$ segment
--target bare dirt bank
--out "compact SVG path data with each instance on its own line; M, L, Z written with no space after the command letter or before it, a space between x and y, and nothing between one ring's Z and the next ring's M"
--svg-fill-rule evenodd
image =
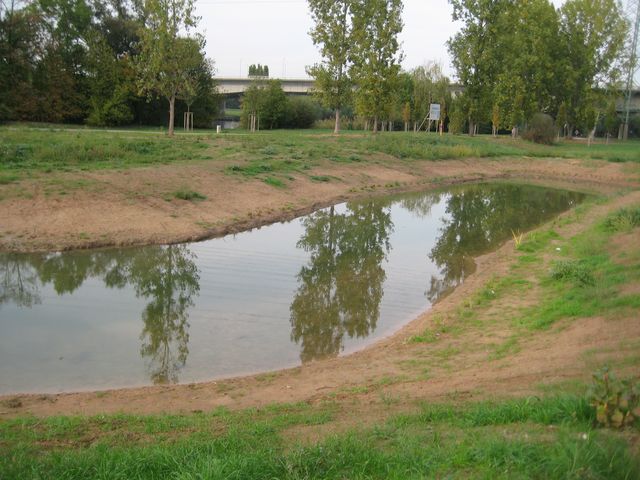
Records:
M378 164L343 165L328 163L305 175L293 173L285 189L273 187L256 178L225 174L224 166L199 163L138 168L122 171L79 172L52 174L0 187L0 251L36 251L115 246L185 242L221 235L295 217L325 205L372 194L426 189L454 183L499 179L512 179L605 192L640 186L640 170L637 165L595 161L520 158L492 160L475 159L410 163L384 159ZM171 193L186 187L208 197L198 202L175 199ZM311 174L322 174L324 181L314 181Z
M611 319L595 317L562 322L550 329L523 337L518 349L503 357L495 357L493 345L507 339L511 333L509 312L520 305L535 304L540 298L536 288L507 297L486 312L481 312L478 322L465 326L454 333L442 333L435 343L409 342L411 337L436 324L447 324L455 329L459 310L469 303L469 299L491 279L506 275L516 259L513 243L509 242L498 250L478 259L478 271L449 296L394 335L352 355L308 364L300 367L272 373L198 384L51 395L22 395L0 398L0 415L7 417L29 414L44 416L60 414L141 413L205 411L220 406L232 408L260 407L276 402L318 402L328 400L356 402L362 405L379 404L381 395L401 401L420 399L480 398L498 395L520 395L536 392L539 385L578 379L587 380L595 360L627 358L640 346L640 321L629 317ZM553 170L554 162L527 164L532 172L542 169L551 181L576 182L581 186L606 191L618 190L635 185L618 165L602 165L602 169L574 164L574 176L560 164ZM584 230L613 210L640 202L640 190L617 195L605 204L593 206L588 215L578 216L569 211L570 222L556 221L553 228L561 237L568 237ZM638 247L636 235L619 235L611 245L612 253ZM471 170L466 178L463 171L450 177L459 181L479 174L469 162L455 162L456 168ZM517 167L515 162L494 162L494 165ZM629 366L637 372L637 363Z

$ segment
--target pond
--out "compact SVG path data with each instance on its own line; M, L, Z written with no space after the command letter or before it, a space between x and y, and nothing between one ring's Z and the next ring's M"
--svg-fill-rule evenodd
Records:
M0 394L92 390L169 383L186 383L284 368L357 350L399 329L453 289L475 270L474 257L489 252L511 237L511 231L527 231L579 203L585 194L530 186L497 184L475 185L345 203L288 222L197 243L41 254L0 254Z

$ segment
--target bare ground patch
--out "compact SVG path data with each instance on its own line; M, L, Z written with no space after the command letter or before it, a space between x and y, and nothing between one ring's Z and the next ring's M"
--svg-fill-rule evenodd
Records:
M225 164L212 164L204 162L115 171L60 173L21 181L17 184L0 186L0 251L39 251L106 246L175 243L207 238L292 218L324 206L349 199L383 193L431 189L450 184L501 179L517 179L554 186L580 188L603 192L640 186L637 176L630 175L621 164L598 161L571 161L548 159L519 158L494 160L478 159L403 163L393 159L381 160L381 164L339 164L327 161L306 173L292 172L283 188L275 188L260 179L225 173ZM207 198L196 202L174 198L173 193L181 189L192 190ZM330 181L313 181L314 176L328 177ZM67 186L52 191L47 185Z

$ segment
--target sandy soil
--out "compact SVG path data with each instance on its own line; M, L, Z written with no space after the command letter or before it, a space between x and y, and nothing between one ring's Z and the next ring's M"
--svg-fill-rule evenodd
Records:
M379 409L381 395L408 401L471 398L539 393L539 385L587 378L597 362L635 355L640 345L640 321L636 318L588 318L559 323L553 329L521 338L517 350L498 360L492 356L493 348L512 335L508 312L517 307L536 303L539 293L534 287L522 295L511 296L482 314L480 326L467 326L458 334L443 333L436 343L414 343L407 340L431 325L452 322L471 296L494 277L506 274L517 256L511 241L496 251L478 259L478 271L450 295L394 335L354 354L271 373L197 384L50 395L21 395L0 397L0 414L4 418L27 414L46 416L58 414L139 413L206 411L221 405L233 408L259 407L277 402L344 400ZM104 198L94 201L65 199L55 208L41 198L30 203L12 199L12 209L33 214L39 201L54 221L46 222L45 212L27 220L23 230L33 232L33 237L3 243L5 248L42 248L50 244L69 248L63 228L76 229L74 221L82 220L82 228L99 233L104 227L111 237L121 236L128 242L179 240L219 232L250 223L291 215L296 211L355 194L348 191L357 185L384 184L394 180L404 182L402 188L419 188L434 184L433 177L445 177L448 183L483 178L521 178L606 192L619 192L607 204L594 206L589 214L569 223L557 222L553 228L563 236L574 235L614 209L640 202L637 179L618 164L526 160L489 162L459 161L422 165L419 173L382 168L367 168L366 176L356 169L340 169L341 183L316 185L299 180L290 191L281 191L253 182L235 181L235 185L222 187L221 176L197 177L210 200L197 205L168 203L155 200L136 200L129 206L114 193L111 207ZM638 245L638 232L616 236L610 247L614 256ZM2 226L12 222L10 230L20 231L16 211L8 213L6 207L2 212ZM218 228L204 231L194 228L193 219L222 222ZM91 174L122 186L120 174ZM168 176L185 174L170 168L151 175ZM290 201L296 206L283 213L282 209ZM246 212L254 212L258 219L246 219ZM176 220L169 213L175 211L181 212ZM628 367L637 375L638 364ZM112 225L116 218L129 221ZM245 219L231 224L233 216Z
M640 170L637 165L591 161L519 158L494 160L467 160L405 163L380 160L387 165L323 165L308 174L332 176L331 182L313 182L308 175L295 174L285 189L271 187L260 180L224 174L224 165L198 164L172 165L116 171L81 172L54 174L0 187L0 238L0 251L38 251L120 245L172 243L203 239L295 217L321 207L347 199L380 193L425 189L461 182L497 179L516 179L609 192L627 187L634 188L640 184ZM186 187L205 195L208 199L198 202L176 200L171 193Z

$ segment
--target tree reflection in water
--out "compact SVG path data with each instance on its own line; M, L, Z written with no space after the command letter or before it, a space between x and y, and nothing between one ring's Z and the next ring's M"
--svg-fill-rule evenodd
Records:
M38 276L28 259L23 255L9 253L2 256L0 262L0 307L5 303L14 303L18 306L23 307L30 307L41 302L38 281Z
M584 195L580 193L517 185L505 185L497 186L476 185L451 193L447 200L446 212L448 216L442 219L442 226L436 243L429 254L429 258L439 267L439 275L431 277L427 297L433 303L447 295L476 269L474 258L490 251L509 238L512 231L521 232L550 219L576 204Z
M140 336L142 343L140 354L149 361L148 366L151 379L156 384L177 382L180 369L185 365L189 352L188 348L189 334L188 313L199 293L199 272L195 262L195 256L186 245L171 245L130 249L108 250L92 252L83 251L53 254L27 255L4 254L0 258L0 304L9 302L28 307L40 302L38 279L42 285L51 284L58 295L75 292L88 278L102 278L106 286L112 288L124 288L128 285L133 286L137 297L150 300L141 314L144 326Z
M337 213L334 207L311 214L303 220L305 232L296 246L312 254L308 264L302 267L298 276L299 286L290 308L292 329L291 340L302 344L300 357L303 362L337 355L341 351L345 333L349 338L366 336L374 329L379 317L379 308L383 293L383 283L386 277L382 263L390 249L389 237L393 227L389 210L380 203L374 201L367 203L347 205L345 213Z

